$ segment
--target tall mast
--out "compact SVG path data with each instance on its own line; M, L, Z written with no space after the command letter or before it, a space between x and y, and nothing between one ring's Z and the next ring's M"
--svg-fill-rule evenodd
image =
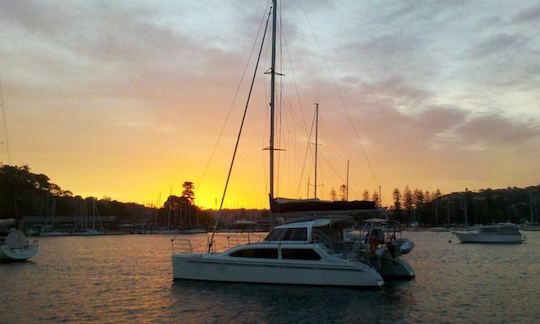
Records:
M346 201L350 200L349 199L349 160L347 160L347 165L346 182Z
M315 161L314 182L315 180L314 187L315 187L314 192L314 197L317 198L317 184L318 154L318 115L319 107L318 103L315 103L315 115L316 123L315 128L316 126L315 139Z
M277 10L277 0L272 0L272 43L271 64L271 68L270 72L271 76L271 82L270 105L270 130L269 157L270 167L269 182L270 186L269 191L270 199L274 199L274 128L275 124L274 120L275 116L275 78L276 48Z

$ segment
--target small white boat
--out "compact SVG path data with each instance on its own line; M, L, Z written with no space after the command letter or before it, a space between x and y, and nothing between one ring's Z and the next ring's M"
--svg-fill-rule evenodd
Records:
M25 261L36 255L38 251L38 242L37 238L28 239L24 234L24 233L14 228L11 228L1 234L0 235L0 261L6 262L15 261ZM15 225L15 219L9 219L7 220L1 220L0 225L5 228L9 225Z
M515 224L509 223L500 223L502 224L486 225L480 226L479 230L461 231L457 231L451 232L463 243L522 243L525 239Z
M327 237L327 244L320 239L325 231L332 225L339 227L336 222L332 222L328 219L319 219L313 221L294 223L278 226L261 242L244 244L233 247L221 253L193 253L189 241L183 240L173 240L173 247L189 246L189 250L173 254L172 259L174 279L184 279L214 281L259 283L311 285L352 286L361 287L378 287L383 285L384 281L377 269L368 262L362 260L355 254L335 249L340 244L328 244L331 240Z

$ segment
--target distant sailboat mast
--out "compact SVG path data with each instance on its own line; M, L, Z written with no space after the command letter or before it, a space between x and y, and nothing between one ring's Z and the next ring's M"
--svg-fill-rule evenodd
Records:
M315 183L314 184L314 198L317 198L317 188L318 184L317 180L318 164L318 124L319 104L315 102L315 124L316 122L315 129L315 162L314 179Z

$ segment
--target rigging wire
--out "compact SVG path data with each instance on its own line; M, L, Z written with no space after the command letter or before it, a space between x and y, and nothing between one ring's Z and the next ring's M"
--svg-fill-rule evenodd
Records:
M234 95L225 119L218 136L205 167L199 182L197 191L200 189L204 180L210 165L213 159L223 134L228 121L237 99L240 89L242 85L248 68L250 63L257 44L262 28L266 14L270 4L270 0L267 3L266 9L261 19L258 30L246 63L243 70L240 81Z
M227 190L235 160L240 140L250 101L256 77L261 56L268 27L268 25L271 15L271 11L270 11L267 19L261 42L261 44L254 71L252 80L251 81L250 87L243 114L235 145L229 168L225 185L220 204L210 240L208 244L208 252L211 251L216 230L220 220L221 213L226 195Z
M311 128L309 133L307 145L304 157L304 162L301 171L298 188L297 192L297 196L299 196L302 183L302 180L304 172L308 154L309 151L311 138L315 122L315 116L314 116L312 121ZM305 197L308 198L310 197Z
M283 32L283 38L288 59L295 88L296 98L297 96L298 105L302 120L302 122L306 135L308 135L308 131L306 122L302 108L302 104L300 96L294 68L293 61L291 57L287 41L286 34L287 33Z
M304 8L302 0L300 0L299 2L303 13L306 19L311 32L317 46L320 54L327 69L331 79L334 87L338 95L339 100L345 111L351 126L360 146L363 155L365 159L373 179L377 186L379 186L378 181L366 152L364 146L361 141L358 130L356 128L353 121L349 110L338 87L332 72L328 63L324 55L320 44L309 19Z
M337 176L342 182L344 185L346 182L346 181L341 175L333 166L330 162L324 155L325 154L321 154L322 159L330 168ZM349 188L349 190L351 190L355 196L359 196L358 195L354 190L354 189Z

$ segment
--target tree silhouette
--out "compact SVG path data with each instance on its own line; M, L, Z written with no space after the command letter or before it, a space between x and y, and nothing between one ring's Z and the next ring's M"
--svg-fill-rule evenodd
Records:
M366 190L364 190L362 197L363 200L368 201L369 199L369 192L366 188Z
M194 190L195 188L193 182L187 181L183 183L182 188L183 186L182 196L189 204L190 205L194 205L194 198L195 200Z
M401 220L402 215L401 200L401 194L398 188L395 188L393 192L393 201L394 211L394 215L396 219Z

